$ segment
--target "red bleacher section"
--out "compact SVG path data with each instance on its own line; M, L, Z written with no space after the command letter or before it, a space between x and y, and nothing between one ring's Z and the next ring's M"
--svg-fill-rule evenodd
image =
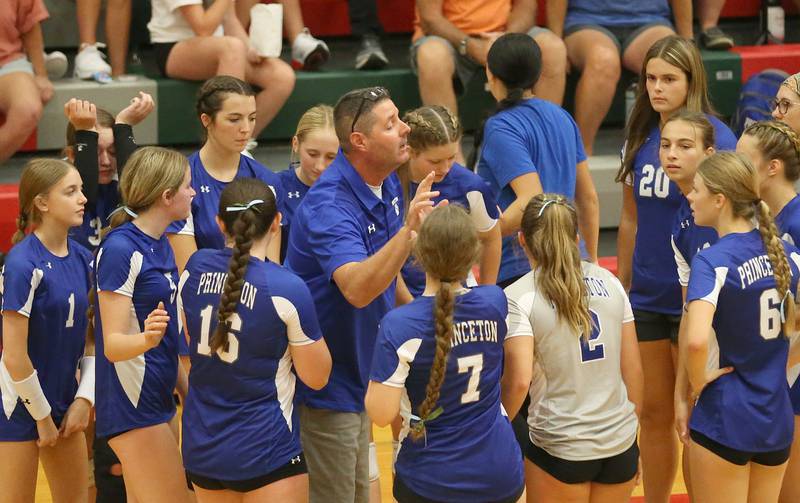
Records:
M757 73L767 69L776 68L781 69L791 74L797 72L800 68L800 44L785 44L781 45L745 46L737 46L730 50L741 55L742 79L742 83L746 82L749 77Z
M16 218L19 214L18 191L18 185L14 184L0 184L0 251L7 253L11 246L11 237L16 230Z

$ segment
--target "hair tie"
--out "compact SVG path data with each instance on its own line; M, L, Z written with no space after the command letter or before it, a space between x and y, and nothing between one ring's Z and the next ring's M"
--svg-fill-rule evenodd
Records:
M427 431L425 427L425 423L433 420L440 416L443 412L443 408L440 406L434 410L429 413L425 418L421 418L413 414L410 415L410 419L415 422L409 426L411 430L417 433L422 433L424 437L424 444L427 448Z
M781 301L780 306L780 312L781 322L783 325L786 321L786 313L785 309L786 305L785 304L788 297L789 299L790 293L791 293L789 289L787 289Z
M231 206L226 207L226 212L239 212L248 210L252 208L256 211L260 212L261 211L253 206L264 203L264 201L260 199L255 199L247 203L238 203Z
M559 204L559 201L556 199L549 199L544 202L537 215L537 218L540 218L543 214L546 208L551 205L554 204Z
M762 199L758 198L756 198L753 203L755 206L759 206L762 201Z
M121 211L123 211L127 214L132 218L138 218L138 214L132 211L128 206L124 205L121 205L116 208L108 215L107 220L111 220L109 219L115 214Z

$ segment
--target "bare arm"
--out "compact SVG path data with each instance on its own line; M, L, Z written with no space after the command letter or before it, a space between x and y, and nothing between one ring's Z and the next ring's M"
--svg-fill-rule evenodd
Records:
M413 297L403 279L402 274L397 275L396 289L395 296L396 294L395 302L395 306L399 306L404 305L413 301Z
M443 14L442 0L417 0L417 7L419 11L420 22L423 32L427 35L435 35L446 39L456 48L467 34L461 31L446 18Z
M485 232L479 233L479 238L482 245L482 251L479 264L480 270L480 284L487 285L493 285L497 283L497 279L501 258L502 243L501 226L498 222L493 228Z
M623 324L622 331L621 358L621 369L622 377L626 387L628 398L634 405L637 417L641 417L644 388L642 364L640 356L634 322L630 321Z
M200 4L179 7L179 10L197 36L211 36L214 32L222 23L227 11L229 10L233 11L234 0L216 0L207 10Z
M509 183L516 196L516 200L505 209L500 219L502 237L514 234L519 231L524 210L531 198L543 192L543 190L538 173L527 173L516 178Z
M501 402L509 417L513 419L517 414L529 391L533 372L534 338L526 336L506 338L504 345L504 369L501 381Z
M712 320L717 306L703 300L695 300L688 304L688 319L687 328L688 336L686 354L686 368L693 395L697 395L706 383L706 364L708 356L708 340L712 327Z
M197 251L197 245L194 236L169 233L167 235L170 244L173 250L179 275L182 274L189 259L193 253Z
M146 352L159 344L169 321L169 317L161 304L151 312L144 324L146 329L142 332L131 334L129 330L129 315L132 305L132 299L124 295L108 291L99 291L98 296L98 304L100 309L103 332L104 351L107 359L113 362L129 360Z
M23 46L28 59L33 67L34 73L37 77L48 78L44 57L44 43L40 23L36 22L28 32L22 35Z
M692 26L693 11L692 0L670 0L674 20L677 33L682 37L692 41L693 38L693 24Z
M3 338L3 352L2 359L11 378L15 381L21 381L29 376L33 373L34 368L30 359L27 346L28 336L29 319L16 311L4 310L2 314Z
M592 179L587 161L583 161L576 166L575 204L578 218L579 233L585 244L589 257L592 262L597 262L597 254L599 234L599 199Z
M400 401L404 388L391 386L380 383L370 380L365 399L365 404L366 410L372 422L381 427L387 426L398 416L400 409Z
M622 187L623 201L621 217L618 232L617 244L618 264L618 269L617 274L619 279L626 291L630 291L632 270L632 259L637 229L637 213L633 191L633 187L623 183Z
M547 26L554 34L560 38L563 38L563 31L567 8L567 0L547 0L546 7Z
M321 389L327 384L332 366L332 361L330 353L325 340L321 338L313 343L304 345L289 345L292 361L298 376L306 385L313 389L317 390Z
M513 33L526 33L534 26L536 19L537 4L536 0L513 0L512 7L509 16L506 28L506 32Z

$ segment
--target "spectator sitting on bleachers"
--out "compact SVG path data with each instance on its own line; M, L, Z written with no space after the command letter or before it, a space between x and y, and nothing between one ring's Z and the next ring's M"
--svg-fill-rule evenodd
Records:
M726 50L731 48L734 44L733 38L721 30L718 26L720 15L726 0L696 0L697 15L700 26L701 32L699 36L699 41L702 48L709 50Z
M411 51L411 65L418 75L421 99L424 105L442 105L453 111L457 111L456 91L462 92L474 75L483 70L489 49L496 38L507 32L527 33L539 44L542 55L542 73L535 90L536 96L560 105L563 98L566 75L566 50L562 41L547 29L535 26L536 0L417 0L415 26Z
M44 48L40 22L49 16L42 0L3 0L0 4L0 116L4 116L5 121L0 127L0 164L12 156L25 142L35 129L42 112L43 104L48 102L53 96L53 86L48 78L44 58Z
M678 34L687 39L692 39L692 0L659 0L637 3L634 9L628 0L547 0L548 27L565 41L570 62L581 74L576 90L574 116L582 135L586 154L591 155L596 134L612 103L623 66L632 72L639 73L645 55L653 43L662 38L675 33L670 17L670 3Z
M101 7L101 0L76 0L76 14L80 44L75 60L74 77L82 79L94 78L101 81L108 76L116 77L124 74L125 70L131 23L131 0L106 0L105 25L105 31L111 65L105 61L105 56L99 49L104 45L97 42L96 34Z
M172 78L191 80L204 80L217 75L229 75L258 86L261 90L256 97L257 112L253 140L275 116L288 98L294 87L295 75L290 66L279 58L260 57L250 45L248 36L235 14L235 0L215 0L205 9L203 0L152 0L152 16L148 25L159 69L162 75ZM251 143L248 148L255 146Z
M278 0L283 7L283 28L285 36L291 44L292 66L296 69L310 71L316 70L328 60L330 56L329 48L325 42L312 36L309 30L304 23L299 0ZM261 3L261 0L237 0L236 9L237 16L245 30L249 29L250 21L250 11L254 5Z

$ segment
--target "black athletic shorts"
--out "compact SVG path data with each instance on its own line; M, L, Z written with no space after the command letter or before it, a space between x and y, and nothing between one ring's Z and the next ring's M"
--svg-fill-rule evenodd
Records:
M308 473L306 462L302 452L284 465L264 475L250 479L233 481L210 478L192 473L186 469L186 474L190 489L194 485L207 490L229 490L237 492L250 492L280 480L299 475Z
M411 489L403 483L402 479L395 474L393 486L393 496L398 503L441 503L441 502L424 497L417 494ZM492 501L486 503L516 503L524 491L524 483L515 494L514 496L505 499Z
M165 43L153 43L152 45L154 50L156 62L160 73L163 77L167 77L166 70L166 66L170 52L177 42L169 42Z
M115 475L111 473L111 469L114 464L120 464L119 460L108 444L108 439L104 437L95 437L93 444L93 452L95 485L97 492L96 499L96 503L126 503L126 491L124 481L122 475Z
M648 342L669 339L672 343L677 344L681 315L671 315L634 309L633 313L638 342Z
M533 444L529 439L525 455L532 462L558 480L566 484L575 484L589 482L608 484L618 484L628 482L636 476L638 468L639 452L638 445L636 441L623 453L607 458L584 461L569 461L551 455L544 450Z
M694 430L690 430L690 438L697 444L703 447L725 460L736 465L743 466L750 462L766 466L777 466L786 462L790 458L791 445L781 450L761 453L742 451L730 448Z

